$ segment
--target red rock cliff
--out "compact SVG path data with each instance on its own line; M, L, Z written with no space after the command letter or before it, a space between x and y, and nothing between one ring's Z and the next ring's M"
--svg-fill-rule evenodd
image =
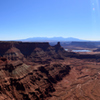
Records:
M0 55L3 56L6 51L12 47L15 47L21 51L21 53L25 55L26 56L30 55L34 49L38 47L39 48L43 48L41 49L45 50L50 46L49 43L45 42L43 43L35 42L37 43L33 42L0 42Z

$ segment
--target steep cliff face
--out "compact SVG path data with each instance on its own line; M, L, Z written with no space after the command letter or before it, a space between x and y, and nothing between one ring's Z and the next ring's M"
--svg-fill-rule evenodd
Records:
M41 49L45 50L50 46L49 43L46 42L42 43L37 43L33 42L35 43L31 42L33 43L29 42L31 43L27 42L23 42L25 43L21 42L19 43L15 43L14 46L20 50L24 56L29 56L35 48L43 48Z
M44 50L45 50L50 46L49 43L46 42L42 43L37 42L39 43L31 42L0 42L0 54L1 56L4 55L5 52L9 49L13 47L14 47L20 50L23 55L26 56L30 55L35 48L38 47L43 49Z
M0 56L3 56L6 51L12 47L12 43L8 42L0 42Z
M31 43L27 42L0 42L0 52L1 56L3 56L8 59L11 60L19 60L26 61L25 59L29 60L27 61L38 62L47 61L55 59L64 59L64 55L63 57L64 54L61 52L65 52L63 48L61 47L59 41L58 44L54 46L50 46L49 43L35 43L31 42L33 43L29 42Z

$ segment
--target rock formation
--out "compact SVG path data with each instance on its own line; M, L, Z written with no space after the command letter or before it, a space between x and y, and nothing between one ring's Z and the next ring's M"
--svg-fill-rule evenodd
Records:
M3 56L4 57L8 59L9 60L16 60L14 61L19 60L23 60L24 56L20 51L20 50L14 47L13 47L9 49L8 49Z
M6 100L4 99L15 100L42 100L46 98L47 97L51 97L50 92L54 92L55 90L53 86L53 83L57 83L57 81L60 81L65 75L69 74L70 70L70 67L66 65L49 65L49 64L42 66L37 64L35 65L28 65L19 61L7 61L7 59L1 58L0 61L0 100Z
M1 82L0 87L0 100L6 100L4 99L15 100L42 100L46 98L47 97L51 97L50 92L54 92L55 90L53 84L55 84L62 79L65 75L69 74L70 70L70 66L61 64L50 64L50 60L51 61L56 58L59 59L61 59L60 54L61 56L61 54L57 52L63 50L63 47L62 49L59 42L56 46L51 46L47 43L34 43L10 42L1 42L0 45L0 53L2 57L0 59L0 78Z
M78 54L71 52L67 52L60 46L60 42L59 42L54 46L50 46L49 43L38 43L18 42L0 42L0 56L1 54L0 61L0 100L51 100L99 100L100 98L100 93L99 95L100 86L99 88L100 80L99 82L100 76L100 62L100 56L98 55L90 55L88 54L84 55Z

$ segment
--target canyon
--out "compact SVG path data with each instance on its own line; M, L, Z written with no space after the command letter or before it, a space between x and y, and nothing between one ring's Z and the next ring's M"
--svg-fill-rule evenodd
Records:
M50 46L48 42L12 42L14 41L5 42L1 41L0 44L0 96L0 100L52 100L100 100L100 55L96 54L80 54L72 52L69 52L65 51L63 47L62 48L59 41L55 46Z

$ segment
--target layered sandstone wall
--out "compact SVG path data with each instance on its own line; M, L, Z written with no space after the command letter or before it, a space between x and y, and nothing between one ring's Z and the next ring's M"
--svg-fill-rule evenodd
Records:
M36 42L0 42L0 56L3 56L6 51L11 48L14 47L18 48L21 52L23 54L26 56L30 55L34 49L38 47L39 48L43 48L41 49L45 50L50 46L48 42L42 42L44 43L40 42L42 43L38 42L34 43Z

